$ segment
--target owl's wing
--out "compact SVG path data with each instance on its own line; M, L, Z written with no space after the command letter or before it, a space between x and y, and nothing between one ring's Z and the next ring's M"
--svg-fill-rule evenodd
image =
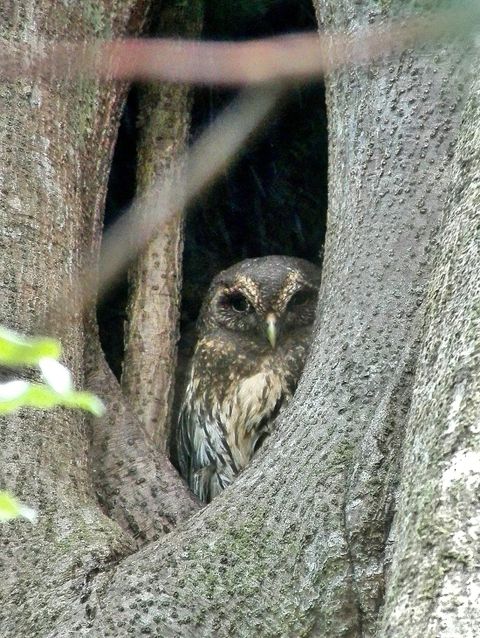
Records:
M177 453L180 470L193 492L202 500L208 502L230 484L238 471L225 437L225 428L221 420L221 415L209 410L205 406L191 400L190 394L187 388L186 398L180 411L177 434Z
M190 478L193 461L192 456L194 453L194 449L192 445L192 432L190 411L187 403L184 402L181 408L178 421L177 430L177 458L181 474L191 486L191 482ZM193 430L195 427L195 423L193 423Z

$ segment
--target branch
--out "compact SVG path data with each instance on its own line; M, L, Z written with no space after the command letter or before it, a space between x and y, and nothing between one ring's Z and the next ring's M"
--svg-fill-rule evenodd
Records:
M199 505L164 453L158 451L126 404L117 381L106 362L96 335L92 334L87 341L86 365L88 386L101 396L107 407L107 414L100 419L96 419L92 431L92 463L97 494L107 514L123 528L135 537L138 544L155 539L174 528L177 524L199 509Z
M166 213L170 219L164 225L161 233L153 237L129 273L130 287L125 353L122 370L122 391L129 405L159 450L166 451L174 392L179 326L181 278L181 265L183 246L183 210ZM175 184L179 183L190 124L192 93L188 85L152 84L139 90L140 109L137 181L137 191L141 194L151 188L154 182L172 175ZM197 2L182 4L173 2L162 6L156 31L164 33L178 29L192 34L201 31L201 12ZM137 224L143 224L140 217Z
M327 74L344 65L356 65L371 61L383 55L400 51L423 44L471 34L477 29L480 18L478 3L470 2L469 6L436 12L402 21L395 22L381 29L377 25L356 31L355 34L335 33L289 35L238 43L226 42L204 42L176 39L122 40L110 42L63 43L43 44L36 48L4 44L0 53L0 78L6 80L39 76L49 78L72 79L79 76L107 80L160 80L172 82L234 86L268 82L302 81Z

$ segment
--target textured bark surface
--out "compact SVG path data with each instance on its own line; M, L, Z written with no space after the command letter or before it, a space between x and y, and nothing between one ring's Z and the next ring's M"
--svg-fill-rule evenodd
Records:
M396 542L382 630L382 636L400 638L414 635L473 638L478 635L480 624L480 571L479 552L480 530L480 230L479 219L480 191L480 83L477 79L465 112L462 131L453 166L452 190L446 209L446 221L440 244L441 248L426 300L426 318L411 410L406 432L399 505L394 537Z
M91 463L97 496L103 510L134 538L135 547L154 540L171 531L178 523L193 514L200 506L164 453L160 453L130 408L115 377L106 362L93 328L87 343L86 354L87 386L102 397L107 409L106 416L92 423Z
M0 88L0 243L1 300L0 323L33 334L44 327L48 307L70 284L84 257L91 254L92 237L98 232L122 92L121 86L89 82L47 84L39 81L3 83ZM20 520L0 527L2 551L2 575L0 579L0 625L3 636L46 636L53 625L74 608L87 609L89 573L131 547L129 539L98 507L89 474L87 432L82 414L64 409L46 413L26 410L0 421L1 485L39 510L39 523L34 527ZM106 0L102 2L59 3L37 0L2 2L0 36L12 42L30 44L39 40L114 37L136 32L144 9L143 2ZM65 346L64 360L73 370L76 384L83 385L83 330L80 316L51 326L52 333L61 338Z
M449 182L447 173L461 111L462 55L451 49L434 53L409 53L366 69L340 73L328 80L331 141L330 210L323 283L314 347L297 395L265 450L233 487L176 533L122 563L114 573L96 578L99 610L90 635L135 635L143 631L165 636L299 636L373 636L384 589L385 550L393 514L403 428L410 403L416 348L417 314L429 276L429 252L438 229ZM354 28L369 12L346 3L319 7L329 26Z
M95 500L87 462L88 437L81 415L61 410L43 415L29 411L6 420L0 430L4 484L41 513L37 527L18 521L0 528L3 538L0 620L4 636L194 636L374 636L392 540L396 541L383 634L395 636L400 622L411 628L401 635L436 635L455 620L469 633L475 609L461 602L473 582L472 549L463 536L474 531L476 471L465 472L466 462L474 459L474 393L478 388L478 339L472 286L478 282L478 261L470 257L475 246L474 208L478 190L468 171L478 170L478 157L464 162L469 152L468 128L459 151L449 236L427 304L427 334L414 388L419 313L429 278L430 260L450 184L449 165L461 115L465 51L414 52L358 70L343 71L328 79L330 142L330 203L324 273L313 347L302 382L269 443L232 487L175 531L135 552L133 538L102 512ZM0 87L2 196L0 210L4 216L1 321L30 332L49 299L67 282L83 250L95 241L120 94L110 86L48 87L14 84ZM43 2L13 4L5 28L25 39L39 35L92 34L89 27ZM327 27L354 29L381 16L377 2L317 0L318 16ZM142 511L141 486L155 483L149 454L147 467L126 451L128 464L138 473L139 494L134 494L131 472L114 476L119 490L127 480L133 500L116 513L108 493L110 511L119 523L131 507L137 524L148 526L153 510ZM91 9L83 19L108 20L111 35L124 30L133 3L104 4L104 13ZM58 332L69 339L67 360L82 383L83 334L78 320ZM407 435L399 517L391 534L401 463L401 445L413 390L414 398ZM103 446L114 440L117 425L137 431L135 419L113 422ZM439 570L428 579L429 539L433 537ZM110 383L98 360L96 383ZM432 381L432 357L442 365ZM444 319L452 323L448 336L443 330ZM442 478L445 492L440 494L436 479ZM418 466L420 482L412 481Z
M126 340L126 348L122 374L122 390L131 408L159 449L165 452L173 397L179 322L181 275L181 261L183 246L183 211L173 213L169 222L163 225L161 233L153 239L131 272L132 289L130 294L129 319ZM140 131L138 158L138 189L139 195L152 186L155 180L167 174L182 170L179 159L184 152L189 131L192 93L189 87L182 85L157 84L141 88L139 97ZM201 30L201 3L196 0L187 3L169 2L162 6L159 17L155 19L154 32L164 36L198 37Z

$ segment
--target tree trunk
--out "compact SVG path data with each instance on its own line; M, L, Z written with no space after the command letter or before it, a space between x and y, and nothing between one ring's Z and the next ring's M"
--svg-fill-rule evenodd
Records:
M152 240L131 273L132 288L130 294L129 319L122 375L122 390L132 409L160 450L166 451L173 399L180 310L181 262L183 247L183 211L177 211L164 226L161 233ZM183 156L189 133L192 96L190 88L184 85L157 84L141 88L139 110L141 115L138 165L138 195L150 189L159 176L184 170L179 159ZM195 0L185 4L170 2L162 9L154 31L163 36L199 37L201 29L201 4Z
M237 636L326 636L417 635L435 636L455 621L468 632L474 625L475 599L468 606L468 591L474 586L472 558L465 538L474 531L475 483L473 421L478 383L478 343L472 294L479 289L478 261L467 259L475 248L474 199L478 194L478 134L473 138L467 127L476 127L474 106L467 111L445 220L450 230L428 296L425 333L420 333L423 303L443 210L451 184L449 166L461 116L465 52L453 49L412 52L359 69L344 70L327 79L330 143L330 203L323 279L311 355L295 398L279 421L277 431L234 485L181 527L124 559L134 544L119 526L102 514L94 501L86 464L86 436L79 415L60 411L46 417L23 413L1 430L9 488L40 509L40 523L34 530L18 521L9 527L0 621L6 636ZM20 248L9 242L6 264L23 265L2 282L8 295L4 309L22 329L34 329L31 316L35 287L51 280L46 296L63 284L59 274L77 258L79 237L92 237L92 211L97 212L102 200L113 129L92 107L117 104L113 87L89 89L92 106L85 120L91 138L82 153L67 153L73 143L81 144L74 95L66 128L56 127L62 103L55 91L40 86L48 110L40 115L31 134L25 123L34 98L11 86L9 121L2 134L27 130L2 165L9 180L18 180L14 193L1 198L6 227L13 237L23 234ZM318 15L325 27L354 29L380 16L377 2L317 0ZM64 152L51 167L30 141L43 125ZM72 322L68 356L81 382L82 336L79 325ZM51 243L44 227L56 217L63 232ZM439 568L430 579L428 567L432 538ZM377 630L387 574L388 597L382 626ZM432 357L442 365L437 379L432 380ZM394 503L402 469L399 514ZM419 335L424 334L416 378ZM84 190L78 189L82 175L89 176ZM404 449L404 428L410 412Z
M382 629L383 635L398 638L414 635L473 638L478 635L480 625L479 568L480 517L480 250L479 202L480 198L480 83L477 79L466 109L453 167L452 187L446 208L444 229L440 243L440 250L426 300L426 318L412 404L405 436L398 514L395 521L395 546Z
M38 79L3 84L0 91L0 137L1 293L0 323L33 334L44 329L47 312L53 301L65 295L83 259L89 259L100 231L109 166L125 87L88 81L50 84ZM37 509L41 515L35 529L18 520L0 528L3 570L0 587L0 625L4 636L44 636L77 606L85 614L90 571L135 547L131 541L99 508L93 491L88 462L89 441L83 415L70 411L40 412L25 410L2 420L0 435L2 485ZM13 43L35 44L42 39L71 39L113 37L137 33L145 10L144 0L111 2L82 3L53 3L47 0L21 0L2 3L0 37ZM65 349L63 360L73 370L76 385L84 386L83 362L84 332L81 317L72 315L68 321L52 325L52 332L63 341Z

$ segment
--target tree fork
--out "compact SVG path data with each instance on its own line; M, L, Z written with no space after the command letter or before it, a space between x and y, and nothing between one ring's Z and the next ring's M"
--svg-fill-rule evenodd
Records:
M131 538L101 512L95 500L86 464L88 439L80 415L57 410L53 416L19 413L0 432L7 486L42 512L36 529L16 522L1 530L7 537L0 613L2 630L9 636L127 635L196 636L373 636L383 595L386 546L394 509L395 477L412 384L412 361L416 359L414 322L430 276L430 252L450 184L447 173L461 113L464 51L439 50L437 59L416 51L360 69L344 70L327 78L330 119L330 209L324 273L315 338L310 359L295 398L278 424L277 432L236 483L208 507L171 533L125 558L132 549ZM119 96L114 88L84 86L83 103L74 91L66 109L54 91L38 85L28 95L15 84L0 95L9 123L0 130L8 142L15 130L16 144L0 165L22 205L9 193L0 202L9 234L22 236L22 245L9 240L1 256L8 276L1 282L6 293L4 319L14 315L19 327L32 329L32 314L48 301L34 291L51 281L53 298L81 252L85 226L94 227L90 214L100 212ZM329 28L355 28L400 6L397 1L382 10L377 2L322 2L316 7ZM23 1L21 33L34 33L48 15L48 32L64 35L65 23L72 34L86 30L48 3ZM73 326L67 356L80 382L84 337L80 325ZM130 3L115 4L114 36L123 30ZM37 148L44 140L67 153L52 153L54 174ZM410 560L413 534L406 528L405 551L396 537L400 555ZM402 486L401 507L408 512L411 490L407 479ZM48 105L30 125L31 106L40 102ZM18 28L17 13L3 28ZM61 234L53 235L53 220L60 221ZM400 593L409 585L400 571ZM114 10L105 3L103 16ZM67 120L63 131L55 124ZM72 139L82 147L71 149Z
M383 598L391 526L404 428L410 403L417 350L418 307L422 304L430 272L430 257L449 187L448 169L462 111L465 76L464 53L451 46L431 54L407 51L396 60L383 60L366 68L339 71L327 79L330 140L330 206L319 314L311 355L295 397L263 451L230 489L177 531L120 564L113 575L97 580L99 612L91 633L114 634L127 625L132 632L157 632L163 636L326 636L330 637L374 635ZM342 5L321 2L330 28L360 27L368 12L382 14L377 3L351 5L346 25ZM143 611L137 617L130 612L131 605Z

